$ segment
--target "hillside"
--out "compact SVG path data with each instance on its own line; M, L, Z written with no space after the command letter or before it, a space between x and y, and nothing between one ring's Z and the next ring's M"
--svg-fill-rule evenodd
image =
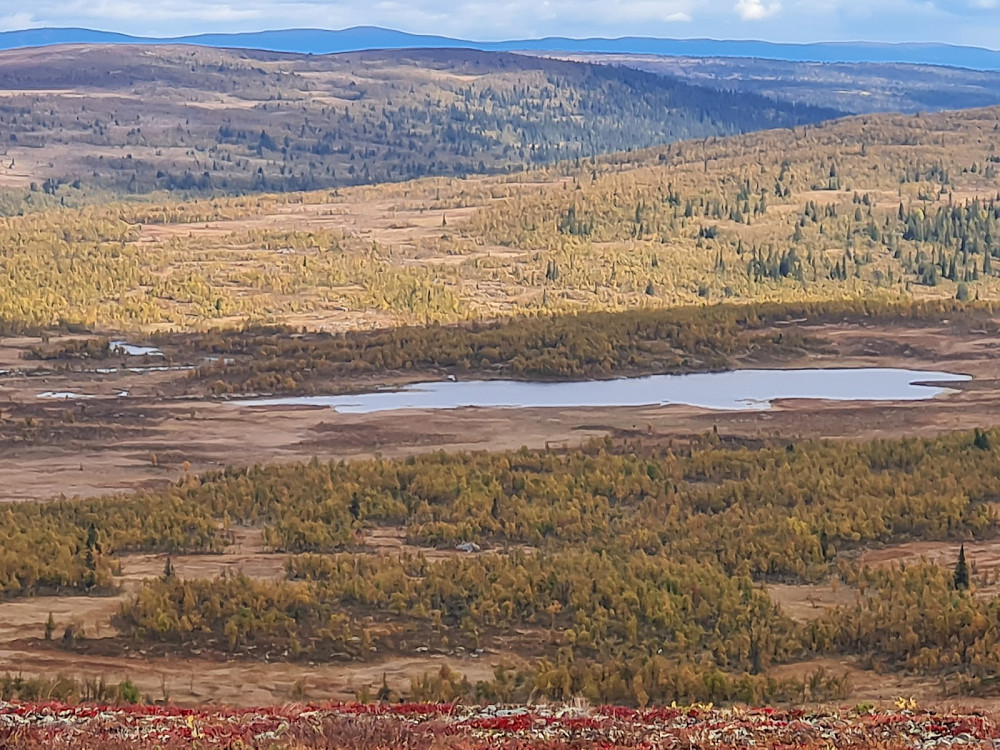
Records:
M860 726L860 744L897 715L931 744L942 732L920 722L913 704L953 697L996 707L1000 616L1000 389L995 378L1000 290L1000 108L922 115L873 115L570 159L507 173L196 199L159 194L65 207L85 190L66 183L8 192L0 225L0 500L0 672L0 698L254 705L318 699L649 706L699 703L856 705L839 726ZM92 140L128 136L132 162L166 157L140 139L178 138L169 159L217 159L220 178L276 158L316 171L296 145L316 137L309 123L259 134L257 116L306 117L317 100L380 149L399 127L432 128L416 113L445 111L456 164L472 130L501 116L572 141L586 124L609 144L634 132L613 133L614 101L653 118L655 99L626 98L622 81L647 81L651 73L476 52L367 53L320 60L267 54L141 49L75 98L120 50L108 46L0 57L0 75L25 98L43 89L66 109L28 107L22 115L67 124L62 154L101 169ZM502 380L559 381L700 373L811 368L922 369L921 378L947 378L949 387L916 402L877 392L870 400L767 396L711 412L692 402L458 408L352 413L260 395L355 394L427 383L513 389ZM256 152L225 122L225 144L203 153L185 140L206 131L199 114L241 109ZM139 122L89 119L123 100L145 105ZM25 128L14 142L18 161L51 148ZM168 120L180 99L195 104L180 131ZM189 713L191 732L217 730L215 717ZM871 714L869 703L897 700L902 714ZM656 720L657 737L686 737ZM502 748L528 738L488 735ZM176 100L156 102L162 80Z
M347 189L187 201L164 199L93 206L79 210L45 209L44 200L73 199L76 190L65 184L49 195L26 193L39 211L0 222L0 271L10 280L0 288L0 315L11 325L52 325L61 321L109 329L206 328L256 321L334 330L599 310L609 311L732 302L850 299L1000 299L999 157L992 142L1000 109L920 116L872 115L806 127L684 143L493 177L441 178ZM6 210L22 207L24 192Z
M681 140L802 124L835 116L834 110L779 103L755 95L735 96L635 70L470 50L423 50L310 56L186 47L79 46L0 52L0 185L39 188L51 193L58 183L130 194L166 189L226 192L298 190L400 180L423 176L498 171Z
M734 57L692 57L625 54L564 54L548 53L561 58L626 66L680 79L696 85L712 87L726 91L750 92L776 100L831 107L852 113L897 112L911 113L982 107L1000 104L1000 72L930 65L873 62L855 63L822 63Z

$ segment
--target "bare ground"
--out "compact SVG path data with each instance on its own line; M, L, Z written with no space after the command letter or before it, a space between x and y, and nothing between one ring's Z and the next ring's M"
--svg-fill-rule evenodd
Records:
M855 591L849 587L842 585L828 583L815 585L769 584L764 587L769 596L789 617L800 622L808 622L818 618L837 606L849 604L854 600Z

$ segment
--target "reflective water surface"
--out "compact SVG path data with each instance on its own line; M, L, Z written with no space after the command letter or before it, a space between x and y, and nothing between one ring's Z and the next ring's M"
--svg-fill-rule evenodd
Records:
M112 353L127 356L149 356L160 357L164 356L162 351L155 347L132 345L123 340L110 341L110 346Z
M776 399L871 400L919 400L932 398L948 391L947 385L971 380L969 376L942 372L881 368L848 369L752 370L568 382L474 381L444 381L415 384L398 389L339 396L304 396L240 400L232 403L257 407L303 405L328 406L344 413L365 413L403 409L449 409L467 407L536 408L541 407L602 407L680 404L719 410L767 410Z

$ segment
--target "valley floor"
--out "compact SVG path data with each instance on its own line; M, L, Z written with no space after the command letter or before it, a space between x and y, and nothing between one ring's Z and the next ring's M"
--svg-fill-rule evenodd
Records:
M719 412L687 407L575 409L481 409L341 415L328 408L246 408L213 398L162 398L187 373L183 370L97 374L93 370L29 372L21 354L38 340L9 340L0 353L0 366L11 371L0 382L0 411L3 415L0 498L6 502L41 501L60 495L85 496L153 486L221 466L379 455L391 457L436 450L489 450L570 446L596 436L679 442L717 427L722 440L751 443L761 436L855 438L925 435L1000 424L1000 385L993 360L1000 338L974 332L957 334L946 326L930 328L823 325L809 330L832 344L829 354L778 363L783 367L880 366L931 369L970 374L974 379L948 394L926 402L780 402L768 411ZM384 683L397 692L408 690L411 679L446 666L473 681L490 678L494 666L526 664L523 643L475 654L460 651L389 655L364 663L310 663L173 655L163 649L126 651L100 645L115 634L111 621L124 598L143 580L161 575L167 560L165 555L126 555L121 558L121 592L115 597L34 597L4 602L0 628L0 672L77 676L103 675L108 682L131 679L145 695L185 706L209 702L248 706L305 698L349 700ZM851 701L888 702L905 695L941 708L956 705L998 709L998 700L948 699L936 681L899 674L879 674L848 659L823 659L776 668L775 676L803 676L821 667L833 674L850 674ZM255 578L282 578L286 556L265 551L257 529L239 529L232 545L220 555L177 555L170 560L182 578L212 578L237 571ZM767 592L792 617L804 622L852 598L848 589L825 585L770 585ZM852 553L872 564L930 559L947 564L957 556L956 544L919 542ZM398 554L404 550L438 557L465 553L408 547L402 530L376 529L367 536L358 554ZM87 649L72 651L42 639L43 624L51 611L57 622L76 621L88 634ZM1000 571L1000 541L987 541L966 548L981 572ZM37 396L39 392L89 393L97 398L55 403ZM747 361L746 366L767 367L768 361Z
M681 440L716 428L726 440L751 440L764 436L862 439L937 434L950 431L1000 425L1000 383L993 358L1000 349L1000 337L977 332L957 333L945 326L930 328L822 325L803 329L830 342L830 352L777 362L761 358L744 361L740 366L796 368L884 367L945 371L973 376L972 382L956 384L953 392L928 401L869 402L785 400L764 411L717 411L686 406L524 409L484 408L344 414L325 407L296 406L248 408L218 398L165 396L189 375L181 363L171 371L95 373L103 362L84 369L76 362L71 371L23 360L20 355L38 339L8 339L0 351L0 368L12 371L0 379L0 475L0 501L42 501L59 495L86 496L158 485L222 466L305 460L316 456L326 460L374 456L396 457L437 450L493 450L572 446L595 436L642 437L644 441ZM404 376L359 382L360 388L406 383ZM90 400L38 398L41 392L94 395Z

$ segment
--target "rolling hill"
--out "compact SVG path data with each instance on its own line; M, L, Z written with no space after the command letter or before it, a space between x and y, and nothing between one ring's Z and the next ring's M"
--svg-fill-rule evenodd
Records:
M757 58L673 56L625 54L558 54L560 58L614 65L621 65L680 79L692 84L761 95L777 100L832 107L851 113L898 112L911 113L984 107L1000 104L1000 72L931 65L906 64L893 62L820 63Z
M360 182L408 163L447 176L351 188L183 200L184 195L40 211L0 219L0 700L237 701L241 705L332 698L506 703L583 700L580 705L854 704L860 747L969 745L996 732L962 718L919 721L915 701L995 696L1000 654L996 499L1000 495L1000 398L993 374L1000 344L1000 108L906 116L877 114L729 137L712 137L464 179L450 176L480 159L486 171L573 155L566 144L594 149L685 133L768 126L803 112L634 70L467 50L353 53L323 58L187 47L82 46L0 54L6 172L13 194L68 204L87 188L84 180L135 193L209 177L206 190L280 188L348 176ZM911 406L810 400L734 412L651 406L578 410L457 409L442 414L347 414L239 397L357 392L452 379L576 380L749 368L920 367L921 377L965 373L961 390ZM139 710L154 745L178 747L201 733L247 744L279 738L284 719L265 713L179 714L166 710L86 709L88 734L76 738L112 748ZM636 712L613 712L657 745L691 737L696 715L667 708L651 729ZM29 743L57 736L28 703L0 706L0 718ZM540 724L520 713L479 719L461 726L523 733L509 743L502 735L490 747L526 747ZM832 734L816 712L781 718L780 746ZM763 728L775 712L706 715ZM901 719L873 714L869 699L897 698Z
M71 322L107 329L238 326L253 320L338 331L429 322L453 323L524 315L616 311L725 302L813 302L832 299L1000 299L1000 208L997 204L999 156L994 143L1000 108L924 115L868 115L803 127L696 141L555 164L514 174L431 179L344 189L182 201L177 195L34 213L0 222L0 318L29 327ZM70 202L77 191L64 184L44 199Z
M812 123L841 114L829 108L780 103L756 94L735 95L636 70L503 53L456 49L377 51L321 56L169 46L81 45L0 52L0 185L52 193L59 183L131 193L173 189L227 192L299 190L401 180L424 176L493 172L682 140Z

